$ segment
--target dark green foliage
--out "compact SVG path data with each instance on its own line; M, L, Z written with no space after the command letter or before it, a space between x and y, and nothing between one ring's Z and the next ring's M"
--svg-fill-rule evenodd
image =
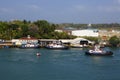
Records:
M99 43L98 40L99 42L99 38L95 37L85 37L83 38L87 39L91 41L94 41L95 43Z
M30 36L38 38L51 39L71 39L76 37L74 36L68 35L68 34L64 32L58 33L60 32L55 32L55 29L63 29L68 27L72 27L77 29L81 29L88 28L87 24L76 24L70 23L72 24L67 23L61 24L52 24L45 20L38 20L33 22L25 20L22 21L18 20L13 20L15 21L6 22L0 21L0 39L9 39L9 40L14 38L18 38L25 37L28 35L32 35ZM92 27L94 28L105 29L109 29L114 27L114 28L118 30L119 28L120 30L120 24L115 23L113 24L92 24L91 28ZM87 37L87 39L97 42L98 42L98 39L97 38L93 38Z
M55 32L54 33L55 29L59 26L55 24L51 24L45 20L40 20L33 22L28 21L24 20L23 21L17 20L9 22L2 22L1 20L0 25L0 39L9 39L9 40L14 38L18 38L25 37L28 35L32 36L33 37L40 38L51 39L49 38L58 39L73 38L73 37L65 33L61 33Z
M116 46L120 43L120 39L116 36L114 36L110 38L109 41L110 44L115 47Z

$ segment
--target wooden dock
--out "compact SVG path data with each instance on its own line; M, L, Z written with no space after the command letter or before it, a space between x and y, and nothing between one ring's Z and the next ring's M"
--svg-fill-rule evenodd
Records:
M6 48L4 47L8 48L6 47L11 47L15 46L11 43L0 43L0 48Z

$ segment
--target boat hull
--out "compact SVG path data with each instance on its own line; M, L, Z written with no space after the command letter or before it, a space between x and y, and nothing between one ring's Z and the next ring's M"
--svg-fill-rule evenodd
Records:
M91 53L88 51L85 52L86 55L95 56L109 56L113 55L113 52L109 51L108 51L101 53Z
M29 49L36 48L40 48L38 47L20 47L18 48L25 49Z
M58 50L56 49L60 50L59 49L65 50L63 49L68 49L70 48L66 46L64 47L54 47L46 46L45 48L49 49L53 49Z
M32 46L21 45L19 48L24 49L28 49L35 48L39 48L39 46L34 46L36 45Z

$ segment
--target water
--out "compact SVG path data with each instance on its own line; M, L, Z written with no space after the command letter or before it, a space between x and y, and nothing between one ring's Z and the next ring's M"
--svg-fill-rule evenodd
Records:
M0 49L0 80L120 80L120 75L119 77L120 71L120 48L115 48L109 49L111 48L105 48L111 50L114 52L114 55L105 57L105 56L100 57L92 56L88 56L84 55L84 49L74 48L72 48L68 50L56 50L38 49L20 49L16 48L14 49ZM41 56L36 56L36 53L39 52L43 55Z

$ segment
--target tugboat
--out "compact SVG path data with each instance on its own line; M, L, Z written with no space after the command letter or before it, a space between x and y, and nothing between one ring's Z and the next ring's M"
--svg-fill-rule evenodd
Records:
M45 48L50 49L68 49L70 47L63 45L61 41L53 41L53 42L49 44L46 46L45 47Z
M101 49L100 48L99 46L95 46L95 48L87 51L85 53L86 55L97 56L109 56L113 55L113 52L111 51L105 51Z

